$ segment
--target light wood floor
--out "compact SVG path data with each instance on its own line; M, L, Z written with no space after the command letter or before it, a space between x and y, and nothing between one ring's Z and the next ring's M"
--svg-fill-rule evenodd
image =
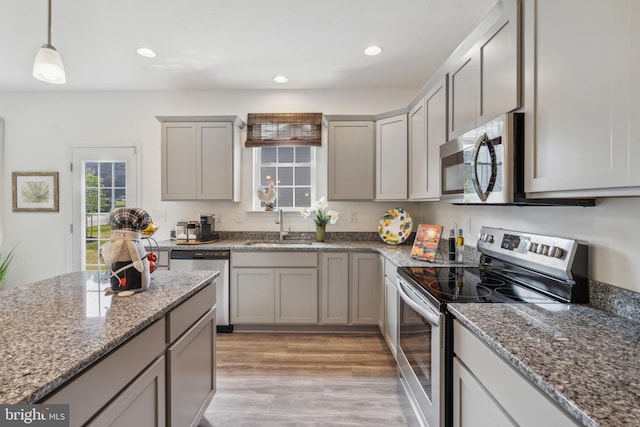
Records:
M332 334L237 333L217 335L217 392L198 427L267 426L407 426L407 402L397 377L395 361L382 337L377 335Z

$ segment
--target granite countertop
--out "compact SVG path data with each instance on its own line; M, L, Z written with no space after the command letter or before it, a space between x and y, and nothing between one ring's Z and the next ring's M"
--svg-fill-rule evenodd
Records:
M466 304L454 303L448 305L450 311L466 326L509 363L585 426L640 426L640 324L631 320L613 315L590 306L566 304L538 305L530 304Z
M109 272L82 272L70 273L16 288L3 290L0 295L0 402L4 404L20 404L37 402L144 328L162 317L169 311L202 288L220 273L209 271L179 272L157 271L151 275L151 284L147 290L128 297L106 296L104 290L109 284Z
M292 251L331 252L350 252L365 251L378 252L397 266L416 267L429 267L440 266L463 265L438 258L434 263L417 260L411 257L412 243L404 243L399 245L389 244L380 241L362 240L344 241L340 240L323 242L293 240L285 243L269 242L263 243L259 240L247 239L239 240L223 240L213 243L192 245L178 244L174 241L168 240L160 241L155 245L149 246L150 249L157 248L161 250L220 250L243 251Z

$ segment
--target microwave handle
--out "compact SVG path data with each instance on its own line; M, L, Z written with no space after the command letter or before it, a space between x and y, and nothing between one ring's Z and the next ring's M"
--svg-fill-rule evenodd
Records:
M494 145L492 140L487 137L486 133L483 133L477 141L472 154L471 164L472 180L476 193L482 202L486 201L489 195L493 190L497 176L497 163L498 163ZM480 149L484 144L489 151L491 162L491 175L487 189L484 192L480 187L477 171L477 165Z
M405 303L428 321L428 322L437 327L439 326L439 314L435 312L435 310L425 305L419 304L412 299L407 293L405 289L408 285L404 281L399 279L397 283L398 283L398 291L400 296Z

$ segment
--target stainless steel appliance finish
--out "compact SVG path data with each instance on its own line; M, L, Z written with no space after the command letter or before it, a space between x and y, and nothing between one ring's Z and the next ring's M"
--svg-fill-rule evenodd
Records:
M425 426L439 426L443 417L444 405L444 365L443 367L445 346L441 332L444 328L445 316L431 303L412 288L405 280L398 278L399 308L399 344L397 357L401 375L402 384L420 423Z
M468 266L398 267L398 286L401 299L400 343L398 350L398 359L403 383L418 415L424 414L422 422L429 426L452 426L452 408L453 318L446 308L448 303L520 303L537 304L551 310L564 308L560 303L585 303L589 301L588 284L588 245L573 239L482 226L477 243L477 248L480 253L480 262L478 266ZM421 392L420 387L431 387L439 377L440 405L435 407L436 398L430 395L426 389ZM437 327L431 322L431 342L427 338L426 325L433 313L440 313ZM417 340L403 340L403 334L410 338L418 329L423 342L415 348ZM425 382L424 367L431 365L431 382ZM422 316L423 321L420 329L415 322L405 320ZM435 330L439 332L439 351L433 344ZM416 305L431 307L420 316ZM420 355L412 358L423 361L412 365L409 355ZM439 366L440 372L433 371L433 366ZM439 407L440 419L435 417Z
M524 113L507 113L440 146L441 172L441 199L456 204L503 204L526 205L562 205L595 206L595 199L536 199L527 197L524 188Z
M227 250L192 250L172 249L170 255L169 270L189 271L202 270L220 271L220 274L216 281L216 323L218 332L233 332L233 325L230 324L229 273L229 268L230 252Z

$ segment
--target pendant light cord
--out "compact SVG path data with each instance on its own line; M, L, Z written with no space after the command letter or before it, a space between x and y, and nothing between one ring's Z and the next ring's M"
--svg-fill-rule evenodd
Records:
M52 10L52 0L48 0L48 37L47 42L48 46L51 46L51 29L52 13L51 8Z

